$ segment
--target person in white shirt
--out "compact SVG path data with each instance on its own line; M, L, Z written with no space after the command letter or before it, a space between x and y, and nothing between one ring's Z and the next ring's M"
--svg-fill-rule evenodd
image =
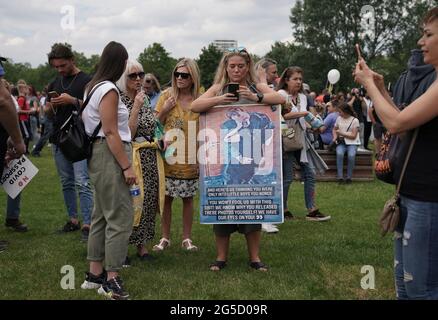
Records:
M129 114L127 107L120 99L120 92L114 83L119 79L125 70L128 54L124 46L116 42L110 42L103 50L97 71L85 90L84 102L91 93L88 105L85 106L82 116L87 133L90 137L100 122L102 126L94 140L91 157L88 163L90 179L94 188L94 205L88 243L88 254L87 258L90 262L90 271L86 273L86 278L81 287L85 289L99 289L98 293L114 300L125 300L130 296L125 290L119 274L128 251L128 242L132 229L134 212L129 186L137 183L136 176L131 165L132 150L131 145L131 132L128 124ZM105 270L102 268L105 262Z
M345 152L347 152L348 159L347 174L345 182L350 184L352 181L352 176L355 163L355 158L357 150L360 145L360 135L359 137L360 124L352 107L346 103L342 103L338 108L339 116L336 121L335 126L333 129L333 141L337 144L336 148L337 160L337 178L339 183L344 183L343 174L343 164Z

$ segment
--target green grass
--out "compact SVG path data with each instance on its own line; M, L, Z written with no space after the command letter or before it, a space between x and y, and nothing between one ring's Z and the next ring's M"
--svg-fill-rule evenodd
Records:
M175 201L172 225L171 246L168 250L156 256L156 260L150 263L143 263L134 258L132 267L121 272L132 299L210 299L214 300L233 299L394 299L392 242L389 236L383 239L378 234L377 217L384 203L393 191L393 187L376 182L340 186L335 183L317 183L317 202L322 212L330 214L333 220L326 223L309 222L304 219L305 214L303 194L303 185L298 182L293 183L288 207L300 218L280 225L280 233L273 235L262 234L261 257L270 267L268 274L249 270L246 246L243 235L237 234L232 235L228 267L218 273L209 272L208 266L215 258L214 238L211 226L201 225L196 213L193 228L193 241L200 248L199 252L183 252L180 247L181 237L181 200ZM60 235L54 233L67 221L59 181L50 150L45 148L41 158L31 158L40 171L22 195L22 219L28 224L30 231L24 234L18 234L0 226L0 239L7 239L11 243L8 250L0 253L0 299L101 299L94 290L86 291L79 288L88 265L86 259L86 245L79 241L80 233ZM61 267L68 264L75 268L75 290L62 290L60 284L62 278ZM363 275L360 270L365 264L375 267L375 290L363 290L360 285ZM3 193L0 200L1 221L3 225L7 197ZM160 238L160 225L157 217L157 231L154 243ZM130 247L130 256L135 255L135 249ZM195 209L200 204L196 198Z

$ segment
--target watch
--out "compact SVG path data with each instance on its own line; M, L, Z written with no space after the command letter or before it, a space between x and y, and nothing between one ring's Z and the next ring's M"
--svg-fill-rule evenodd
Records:
M256 93L258 100L258 101L256 102L261 103L264 97L264 94L259 92L257 92L257 95Z

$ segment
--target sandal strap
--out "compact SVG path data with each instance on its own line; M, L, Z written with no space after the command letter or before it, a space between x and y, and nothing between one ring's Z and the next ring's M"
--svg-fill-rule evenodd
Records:
M182 246L186 248L188 250L197 249L197 246L193 245L193 243L191 239L188 238L182 241ZM187 246L184 244L187 243Z
M170 240L166 238L161 238L159 242L159 244L155 245L154 248L156 248L160 250L164 250L165 249L165 245L166 243L166 247L170 246Z

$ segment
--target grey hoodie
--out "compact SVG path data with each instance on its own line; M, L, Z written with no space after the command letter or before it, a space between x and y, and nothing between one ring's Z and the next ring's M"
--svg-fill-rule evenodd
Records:
M408 69L402 73L394 86L393 93L393 97L394 103L398 106L407 105L414 100L423 94L436 79L436 73L434 67L428 64L424 64L422 51L418 49L411 50L411 56L408 62Z

